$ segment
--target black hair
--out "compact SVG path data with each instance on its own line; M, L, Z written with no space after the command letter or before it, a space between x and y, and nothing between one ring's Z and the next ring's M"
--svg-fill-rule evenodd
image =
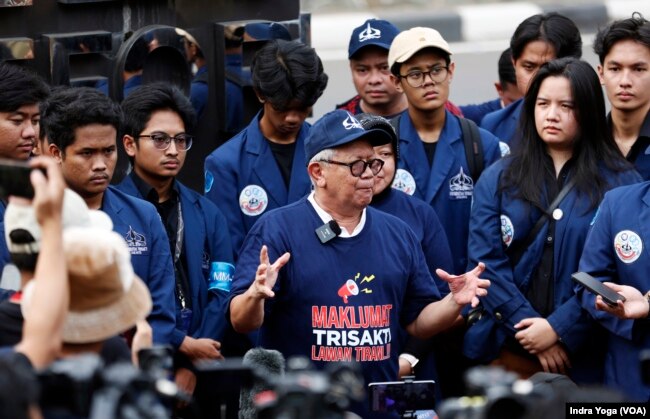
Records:
M47 136L50 143L56 145L64 154L66 148L75 142L75 129L92 124L111 125L120 133L122 118L121 108L114 101L94 88L84 87L64 87L66 88L55 89L47 100L41 105L41 137Z
M186 132L192 132L196 124L196 114L190 101L179 89L172 85L165 83L157 82L140 86L134 89L124 100L121 105L124 115L122 135L131 135L137 140L138 136L145 128L153 113L160 110L170 110L179 115L183 122Z
M516 76L514 66L512 62L511 48L505 49L500 56L498 63L498 71L499 81L504 89L506 84L510 84L517 85Z
M251 68L253 86L257 94L263 99L271 103L275 109L282 110L287 109L290 103L294 101L304 108L311 107L322 94L327 85L328 77L324 72L322 63L314 49L297 41L274 40L269 42L257 52L252 61Z
M37 104L43 101L49 95L49 87L37 74L16 64L5 62L0 62L0 112L14 112L23 106Z
M600 30L597 35L594 42L594 51L599 58L600 64L603 64L605 58L613 46L617 42L625 40L631 40L641 44L650 49L650 22L639 13L635 12L631 18L624 19L615 21L608 26Z
M521 57L526 46L531 42L540 40L547 43L554 48L556 58L569 57L581 58L582 54L582 42L579 30L573 21L565 16L555 12L533 15L519 24L511 38L510 45L512 57L516 60Z
M597 74L589 63L572 57L566 57L546 62L540 69L532 80L524 101L519 127L521 136L513 148L512 155L508 157L509 163L502 176L500 184L501 189L513 188L516 196L527 201L540 208L545 208L542 193L544 189L544 161L546 153L545 144L538 134L535 121L535 108L539 91L543 81L550 77L564 77L569 81L574 104L574 114L579 130L573 144L573 166L576 190L589 196L591 208L597 206L604 194L611 186L599 171L600 167L604 166L616 172L632 168L621 155L606 123L604 97Z
M426 47L414 53L411 57L421 53L421 52L426 51L439 56L443 57L446 66L449 67L451 60L451 55L447 52L439 48L433 47ZM391 73L397 77L401 77L401 66L405 63L401 62L394 62L390 69Z

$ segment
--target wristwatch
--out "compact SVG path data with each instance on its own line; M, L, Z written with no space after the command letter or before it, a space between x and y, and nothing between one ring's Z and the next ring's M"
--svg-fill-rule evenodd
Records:
M419 359L412 355L407 353L403 353L399 355L399 358L403 359L409 363L411 367L411 375L412 375L416 374L414 370L419 361Z

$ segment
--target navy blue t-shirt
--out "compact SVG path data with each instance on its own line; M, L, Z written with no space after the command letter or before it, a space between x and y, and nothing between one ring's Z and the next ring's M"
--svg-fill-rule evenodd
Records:
M275 297L265 301L265 319L260 331L260 346L269 349L277 349L287 357L300 354L309 357L317 367L322 368L329 362L344 361L360 361L366 383L396 380L398 375L398 358L397 338L399 325L409 325L427 304L440 299L438 290L430 274L418 240L410 228L401 220L372 208L367 208L365 226L357 236L346 238L338 237L322 245L314 231L324 223L308 200L304 198L295 203L272 211L260 218L246 237L236 269L231 296L246 292L255 277L262 245L267 245L272 263L286 251L292 253L289 262L281 269L274 289Z

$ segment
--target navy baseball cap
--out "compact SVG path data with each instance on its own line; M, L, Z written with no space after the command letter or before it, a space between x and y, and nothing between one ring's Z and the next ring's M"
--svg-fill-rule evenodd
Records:
M388 51L394 38L400 33L399 29L394 25L386 20L374 19L368 19L364 24L354 29L349 42L348 55L349 59L362 48L369 45L374 45L382 48Z
M255 23L250 23L245 26L245 31L248 35L256 40L270 40L281 39L291 41L291 36L287 28L283 24L275 22L257 22Z
M363 125L351 114L347 111L338 109L330 112L321 117L311 128L304 144L307 163L322 150L334 148L347 144L360 139L368 140L373 147L389 143L392 139L388 132L382 129L364 129Z

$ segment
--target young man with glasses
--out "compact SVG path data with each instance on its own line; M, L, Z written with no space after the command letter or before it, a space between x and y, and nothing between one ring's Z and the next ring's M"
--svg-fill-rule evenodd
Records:
M397 34L389 51L388 60L392 75L392 80L398 90L403 91L408 101L408 110L392 121L398 135L400 156L393 186L422 200L434 208L449 240L454 273L458 274L465 271L467 264L467 248L470 210L474 184L483 169L501 157L499 141L488 132L480 129L470 121L455 116L445 108L456 64L451 61L451 49L439 32L431 28L416 27ZM434 348L438 381L444 397L457 396L463 391L462 374L468 363L460 355L463 330L459 328L448 331L443 337L438 338L436 343L445 341L444 345L435 344ZM468 153L468 143L472 145ZM461 124L467 124L465 129Z
M166 234L159 215L151 204L128 195L109 186L117 161L117 135L121 128L122 114L120 107L104 94L93 88L63 88L53 92L41 107L41 129L49 144L49 154L55 158L60 165L66 185L83 198L89 208L105 212L113 221L113 230L121 235L128 244L134 271L147 284L154 304L148 319L153 331L153 342L161 344L171 344L176 323L174 313L174 278L171 255Z
M244 130L208 155L205 161L205 194L226 216L236 257L246 234L261 215L269 210L292 203L306 195L310 189L309 179L304 169L306 163L304 159L303 144L310 127L305 121L316 101L321 95L327 84L327 78L320 59L314 49L296 41L275 40L268 43L256 54L251 65L253 87L263 108Z
M184 391L192 394L196 380L191 363L201 360L221 359L220 347L227 321L222 313L223 299L228 294L234 270L230 240L225 217L212 202L179 182L176 177L182 168L194 138L189 134L195 126L196 118L191 102L176 88L161 82L138 87L123 101L122 106L125 117L123 141L125 150L131 161L134 170L116 187L125 193L151 202L156 208L165 226L174 265L176 298L176 325L171 343L179 350L176 376L177 382Z
M421 199L434 207L450 241L455 273L464 272L467 264L466 250L468 233L469 214L474 183L468 162L460 120L445 109L444 105L448 98L455 67L450 57L451 51L448 44L436 30L430 28L416 27L398 34L390 48L388 59L392 74L392 80L397 89L404 92L408 101L408 110L393 121L397 128L400 153L396 178L393 186ZM487 131L479 129L484 168L501 157L498 140Z
M484 265L465 275L452 276L442 271L437 272L450 286L452 292L442 300L428 270L418 239L406 224L393 216L368 206L373 196L374 177L382 168L383 162L375 158L374 146L390 142L389 134L379 128L366 130L348 111L334 110L316 122L305 142L304 152L309 163L306 167L315 190L307 197L269 213L253 226L243 245L235 274L229 307L229 318L236 330L243 333L260 328L260 346L278 350L286 356L305 355L320 368L340 361L357 362L367 383L395 380L398 372L397 336L402 325L412 335L427 337L447 328L459 314L463 306L486 294L489 282L478 279ZM366 400L351 407L360 417L384 417L369 412Z

